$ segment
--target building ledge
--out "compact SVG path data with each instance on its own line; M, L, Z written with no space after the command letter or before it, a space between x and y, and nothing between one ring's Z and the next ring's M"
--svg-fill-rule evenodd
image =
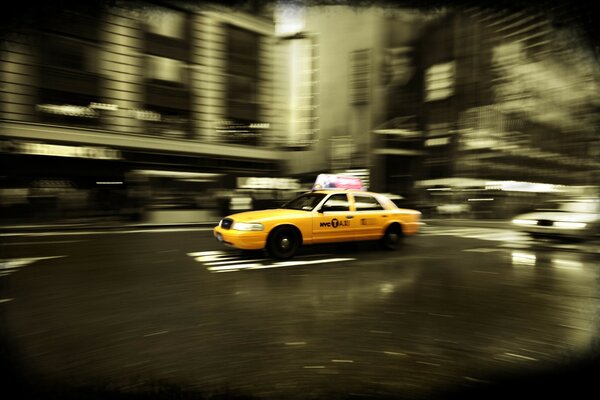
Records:
M373 150L373 154L378 155L393 155L414 156L424 156L428 154L427 152L417 150L403 149L378 148L380 149L375 149Z
M191 155L206 155L233 158L278 161L285 159L285 152L240 145L209 143L188 140L165 138L133 134L125 134L106 130L47 125L3 120L0 124L0 131L5 139L23 139L53 142L60 142L70 144L104 146L119 149L129 149L168 152Z

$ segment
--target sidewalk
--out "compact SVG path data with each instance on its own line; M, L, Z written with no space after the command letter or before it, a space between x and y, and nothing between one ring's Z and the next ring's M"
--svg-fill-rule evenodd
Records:
M217 225L218 221L191 222L187 223L183 222L172 222L154 223L144 222L110 221L84 221L80 222L66 221L58 221L51 223L2 225L0 228L0 233L13 233L17 232L21 233L32 232L57 231L99 230L141 229L149 229L179 227L213 227Z
M463 219L443 218L428 218L421 221L425 223L425 226L444 226L467 227L484 227L500 229L513 229L512 225L511 220L507 219L469 219L461 218Z

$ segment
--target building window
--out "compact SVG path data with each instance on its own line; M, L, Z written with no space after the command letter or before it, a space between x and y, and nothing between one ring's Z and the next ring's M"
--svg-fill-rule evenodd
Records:
M152 114L153 118L146 119L146 123L147 133L158 136L167 137L175 139L187 139L191 128L190 125L189 111L151 105L147 106L147 108Z
M146 73L146 77L149 83L153 83L171 85L186 86L188 81L186 64L183 62L178 60L152 55L147 55Z
M454 94L455 68L456 70L455 61L444 63L436 64L427 69L425 79L425 100L426 102L446 99Z
M150 14L146 22L148 32L158 35L178 39L186 39L186 16L184 13L171 10L164 10Z
M351 57L350 94L351 92L350 98L353 105L359 105L368 104L369 100L370 79L369 75L370 71L370 54L369 50L359 50L351 52Z
M226 118L233 121L251 123L259 120L259 112L258 91L260 77L259 68L260 34L231 25L226 26L226 74L227 78L226 105Z
M36 106L36 112L40 122L65 125L100 125L99 112L89 106L93 103L99 102L100 94L100 76L98 72L98 66L99 51L97 43L92 41L45 32L40 38L39 54L40 58L38 67L39 75L38 100Z

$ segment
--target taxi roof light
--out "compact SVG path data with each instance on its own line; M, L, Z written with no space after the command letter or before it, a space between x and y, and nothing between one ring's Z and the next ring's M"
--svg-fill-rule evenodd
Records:
M311 190L338 189L342 189L349 190L349 189L366 191L366 188L362 181L359 177L343 175L333 174L319 174Z

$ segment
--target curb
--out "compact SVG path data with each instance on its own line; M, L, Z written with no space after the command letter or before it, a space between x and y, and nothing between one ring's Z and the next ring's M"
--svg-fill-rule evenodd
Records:
M502 228L511 229L512 225L510 220L479 220L457 219L425 219L421 221L428 226L449 226L472 227L487 227Z
M147 230L166 228L200 228L213 227L217 225L218 221L214 222L183 223L161 224L119 224L107 225L85 224L53 225L35 225L13 226L7 226L0 228L0 233L18 233L58 231L61 232L67 231L90 230L110 230L133 229L149 229Z

